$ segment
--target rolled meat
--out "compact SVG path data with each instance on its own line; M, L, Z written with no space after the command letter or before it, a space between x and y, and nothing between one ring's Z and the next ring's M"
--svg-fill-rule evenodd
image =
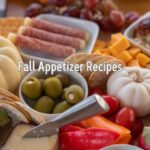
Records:
M67 46L64 46L49 42L43 41L38 39L25 36L21 35L17 35L12 33L8 35L8 39L10 39L15 45L20 47L22 48L29 49L40 52L45 53L46 53L51 56L61 57L65 57L69 56L74 53L75 53L75 49L71 47Z
M67 26L61 25L60 24L48 21L45 21L37 19L26 18L24 21L24 25L27 26L32 26L36 28L41 29L46 31L60 34L69 36L81 38L82 39L88 41L90 36L88 32L83 31L79 29Z
M40 39L44 41L47 41L63 45L68 46L74 47L75 48L79 50L79 49L83 49L85 46L85 41L79 38L71 37L63 35L53 33L49 32L39 29L28 26L22 26L19 28L19 32L18 32L19 34L31 37Z

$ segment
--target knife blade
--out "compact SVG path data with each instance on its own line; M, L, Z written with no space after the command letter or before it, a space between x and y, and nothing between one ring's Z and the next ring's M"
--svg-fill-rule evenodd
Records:
M0 17L4 17L6 13L6 8L7 0L1 0L0 3Z
M25 138L35 138L40 137L51 136L58 133L59 129L60 128L64 126L73 123L78 122L80 121L88 118L98 114L102 114L108 111L109 110L109 106L108 105L102 97L96 94L91 96L77 104L72 107L52 120L44 124L42 124L34 128L28 132L22 137Z

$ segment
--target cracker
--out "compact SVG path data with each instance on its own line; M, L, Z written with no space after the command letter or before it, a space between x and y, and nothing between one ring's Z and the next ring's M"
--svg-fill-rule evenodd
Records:
M91 55L87 55L79 60L77 63L78 64L84 64L84 65L88 62L86 61L90 61L90 60L95 58L101 55L97 54L89 54Z
M12 118L15 123L23 122L28 123L29 123L29 122L25 115L20 111L19 110L18 108L13 105L14 104L8 101L6 101L0 100L0 108L6 110L11 118Z
M86 56L90 55L87 53L76 53L70 56L65 59L65 62L68 62L72 64L77 64L77 62Z
M106 84L110 75L114 72L113 71L112 69L107 75L107 72L106 71L102 71L92 72L92 73L89 78L88 81L89 87L93 88L94 87L99 87L103 89L107 88L106 87ZM108 60L104 63L107 64L113 64L111 65L116 64L121 64L121 66L124 66L124 64L121 60L113 58L113 59ZM101 63L100 61L99 63Z
M20 26L23 25L24 21L24 18L22 17L8 17L4 18L1 18L0 21L0 35L3 36L7 37L9 33L13 32L11 33L17 33Z
M39 114L41 113L39 113L34 110L32 110L29 106L22 104L24 103L17 102L17 103L21 108L22 106L22 110L23 108L27 113L28 111L28 113L30 116L33 122L38 123L36 124L41 124L46 122L46 121L42 115Z
M98 56L90 60L93 64L96 64L103 63L108 60L112 59L114 57L108 56L100 56L102 55ZM87 71L87 65L88 64L84 65L82 71L80 72L85 79L88 80L92 73L92 71Z
M4 89L0 88L0 99L5 99L6 96L9 100L10 98L10 101L20 101L20 99L15 95L8 91Z

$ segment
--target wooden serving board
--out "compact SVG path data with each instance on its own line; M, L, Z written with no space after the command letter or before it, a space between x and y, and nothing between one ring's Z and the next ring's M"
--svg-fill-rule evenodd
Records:
M117 6L118 4L119 9L123 11L124 12L132 11L136 11L140 13L141 14L143 14L147 12L148 11L150 11L150 0L114 0L115 3L116 1Z

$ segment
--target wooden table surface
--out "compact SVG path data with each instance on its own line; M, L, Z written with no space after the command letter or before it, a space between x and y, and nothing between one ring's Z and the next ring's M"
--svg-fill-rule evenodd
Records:
M146 13L144 12L150 11L150 0L114 0L117 4L120 7L118 8L124 12L130 11L134 10L139 12L141 14ZM9 16L24 16L24 12L26 7L31 3L37 0L8 0L7 12L6 15Z

